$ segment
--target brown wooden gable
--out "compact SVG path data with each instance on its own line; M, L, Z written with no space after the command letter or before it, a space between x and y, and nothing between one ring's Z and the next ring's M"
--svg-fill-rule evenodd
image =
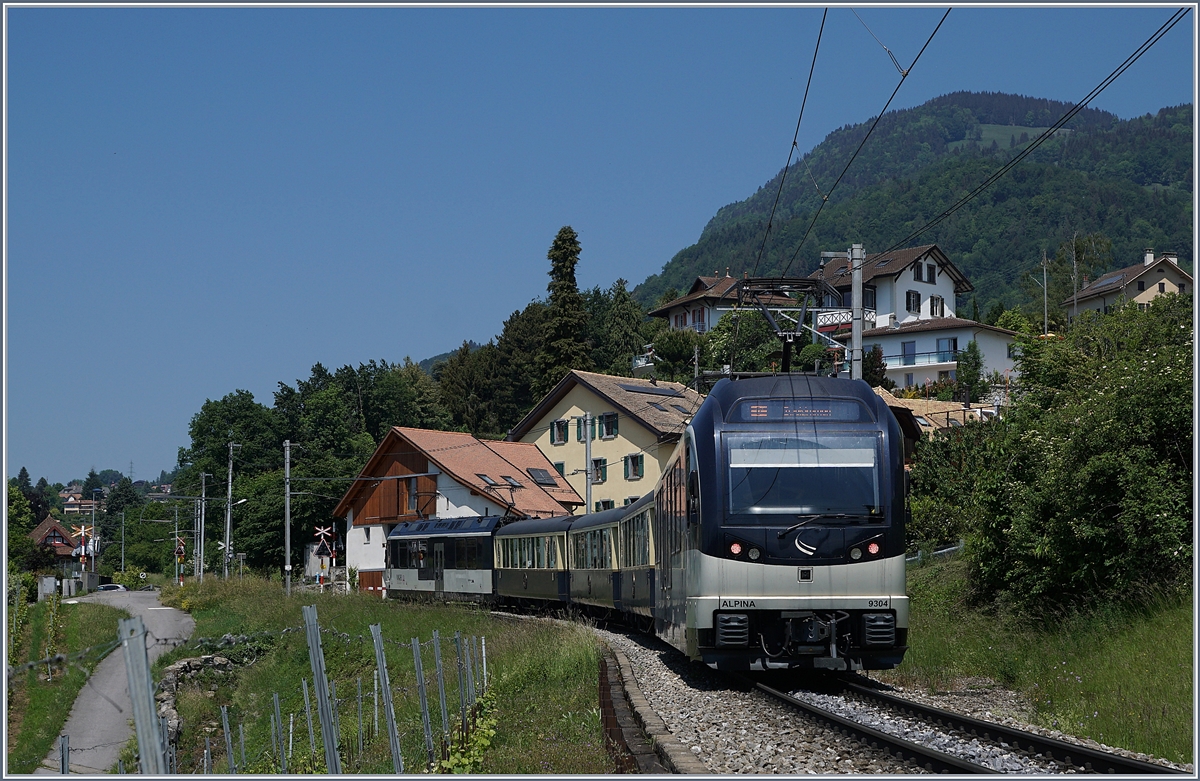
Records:
M430 465L424 454L410 443L392 432L384 440L385 447L381 447L359 476L360 485L357 496L352 500L353 526L361 526L394 523L429 516L436 506L436 476L416 477L416 513L409 512L409 489L411 481L404 479L404 475L420 475L428 472ZM384 478L373 482L371 477Z

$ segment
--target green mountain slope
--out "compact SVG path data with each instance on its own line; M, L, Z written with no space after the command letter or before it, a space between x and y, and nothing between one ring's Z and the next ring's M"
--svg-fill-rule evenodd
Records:
M820 251L845 249L850 243L863 242L868 253L882 250L924 225L980 183L1071 107L1061 102L995 93L956 93L934 99L918 107L885 115L831 196L803 246L797 247L821 202L870 127L870 123L840 128L788 169L778 208L761 259L758 254L782 172L745 200L720 209L705 228L696 244L684 249L634 291L638 300L647 305L669 288L686 289L696 276L727 267L759 274L807 274L817 267ZM1011 307L1024 298L1016 282L1073 233L1102 232L1112 239L1116 267L1135 263L1144 247L1176 250L1188 270L1192 262L1192 105L1184 105L1126 121L1099 110L1087 109L987 191L911 244L937 242L974 282L981 310L1000 300Z

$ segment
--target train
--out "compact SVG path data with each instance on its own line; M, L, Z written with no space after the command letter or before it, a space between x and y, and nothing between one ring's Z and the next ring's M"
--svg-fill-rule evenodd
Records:
M907 649L909 605L905 587L905 526L908 508L902 434L892 412L864 381L799 374L720 379L690 420L653 490L628 505L585 515L534 519L460 518L402 523L390 533L384 581L388 598L425 594L505 605L560 606L621 619L666 641L692 659L719 670L819 669L832 670L890 669L900 664Z

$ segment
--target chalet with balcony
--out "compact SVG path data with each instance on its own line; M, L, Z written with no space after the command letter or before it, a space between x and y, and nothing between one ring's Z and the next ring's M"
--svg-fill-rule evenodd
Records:
M975 290L967 278L935 244L865 256L862 268L864 321L877 327L926 319L955 317L956 296ZM819 330L835 330L850 323L851 273L848 258L834 259L808 276L824 280L842 294L843 311L840 318L829 316L818 319ZM834 302L826 302L826 308L831 308Z
M737 278L731 277L727 268L725 276L718 276L716 270L711 277L699 276L686 294L648 312L648 316L665 318L672 330L692 330L702 334L714 327L726 310L731 309L738 300ZM769 305L794 306L796 302L784 296L774 296L763 302Z
M69 565L72 561L75 549L79 547L80 543L60 522L48 515L28 536L33 540L35 545L47 547L53 552L56 561L61 567Z
M587 497L587 482L590 474L592 505L583 512L599 511L632 503L650 490L657 481L686 424L704 399L699 393L679 383L607 375L573 370L510 431L507 439L535 445L554 466L557 475L564 475L577 495ZM586 462L586 440L591 439L591 463Z
M495 516L511 519L546 517L569 514L583 501L533 443L479 440L467 433L392 427L333 512L346 521L345 564L359 571L359 590L382 594L387 536L396 525L408 521Z
M1089 283L1060 305L1068 310L1069 317L1075 317L1077 312L1090 311L1110 312L1119 299L1135 302L1139 308L1144 310L1155 297L1169 293L1188 294L1193 292L1193 278L1179 266L1177 253L1168 251L1156 258L1153 249L1147 248L1140 264L1109 272Z

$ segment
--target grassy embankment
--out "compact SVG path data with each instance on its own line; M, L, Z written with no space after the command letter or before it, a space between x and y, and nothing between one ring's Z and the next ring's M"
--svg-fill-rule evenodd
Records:
M8 689L8 773L31 773L55 746L75 700L88 675L104 657L93 653L65 670L54 670L52 678L47 681L47 669L42 667L14 677ZM33 606L22 637L20 658L12 661L20 663L41 659L53 654L69 654L117 640L117 620L128 617L127 612L106 605L82 603L60 605L52 627L50 621L51 604L47 601Z
M605 773L614 769L603 748L597 693L599 647L591 631L543 622L500 619L481 609L459 605L404 604L363 595L296 594L286 599L279 584L250 580L212 581L163 590L163 603L189 610L196 621L196 637L273 632L303 625L301 606L315 603L321 628L351 635L349 643L322 632L326 671L341 698L339 742L343 773L392 773L392 763L384 713L380 712L378 733L374 733L373 675L375 660L369 625L381 624L406 772L421 772L425 762L424 741L411 648L405 647L413 636L427 643L436 628L443 639L442 651L451 721L459 706L452 640L455 632L486 637L488 673L494 693L496 732L474 770L492 773ZM179 772L197 772L202 764L206 736L210 738L216 772L227 769L219 706L228 705L235 756L239 761L238 724L244 724L247 772L278 772L269 731L274 694L278 692L286 742L291 715L296 719L288 774L326 771L304 631L295 631L218 652L238 662L234 676L211 676L181 689L177 707L184 726L179 749ZM422 656L435 740L440 739L441 723L432 647L425 645ZM315 758L310 755L301 680L307 678L314 704ZM364 751L358 754L357 683L361 678L363 690ZM185 648L172 651L156 663L156 668L201 652Z
M878 677L910 687L946 689L954 679L984 675L1023 695L1033 704L1035 724L1107 744L1182 762L1193 762L1193 616L1189 597L1165 597L1142 607L1111 607L1059 618L1050 630L1039 630L1012 617L968 606L965 562L953 560L909 567L908 588L911 598L910 649L900 669Z

